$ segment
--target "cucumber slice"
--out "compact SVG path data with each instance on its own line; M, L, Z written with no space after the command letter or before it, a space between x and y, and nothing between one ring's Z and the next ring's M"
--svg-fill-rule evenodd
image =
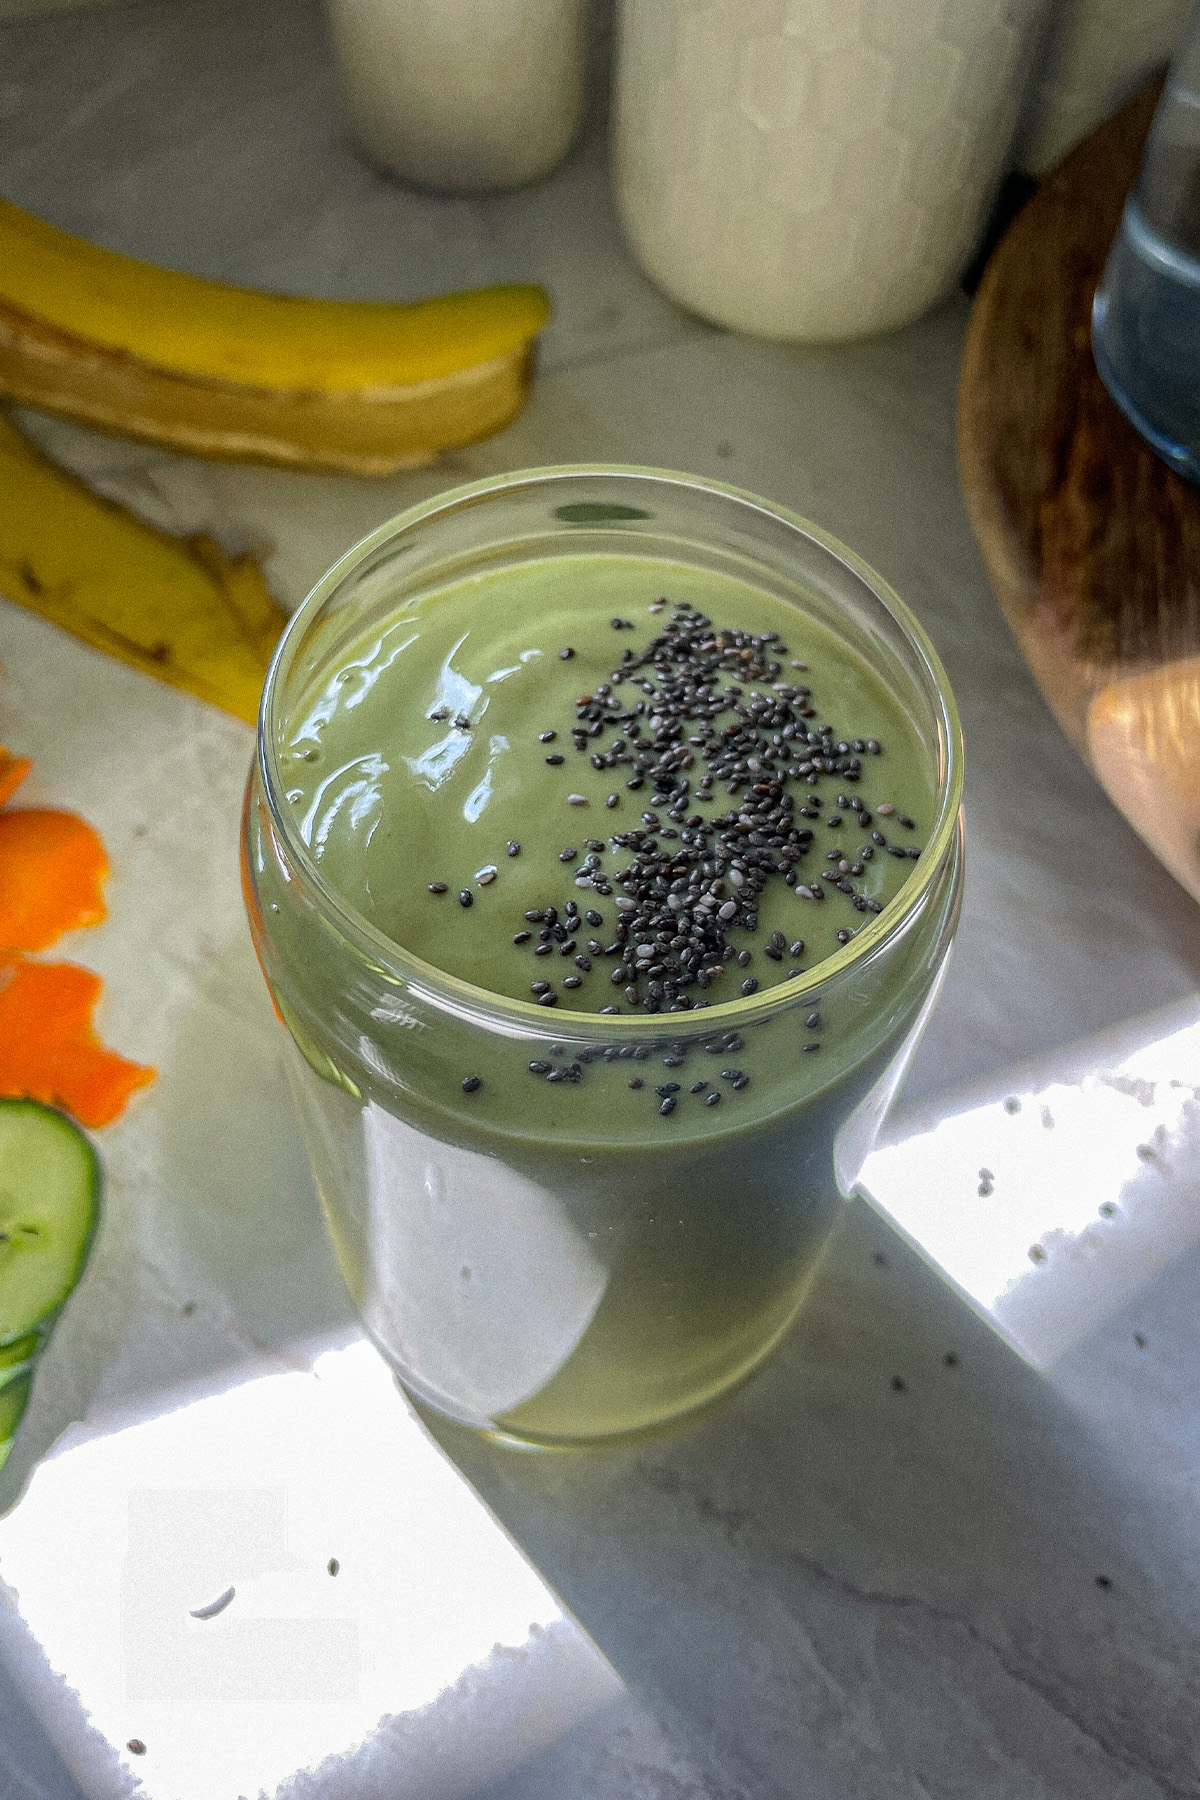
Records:
M25 1412L32 1386L33 1369L27 1369L10 1381L0 1390L0 1468L6 1460Z
M0 1100L0 1343L18 1351L18 1342L52 1319L82 1275L97 1222L101 1184L100 1161L86 1136L62 1113L31 1100ZM10 1389L0 1386L0 1430Z
M31 1368L45 1341L44 1333L36 1330L15 1340L9 1345L0 1346L0 1391L25 1372Z

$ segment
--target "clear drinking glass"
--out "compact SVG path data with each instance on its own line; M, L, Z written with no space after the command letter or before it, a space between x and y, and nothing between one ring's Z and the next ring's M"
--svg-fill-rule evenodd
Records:
M1107 388L1135 427L1176 470L1194 480L1200 479L1200 9L1197 5L1171 71L1151 129L1137 185L1128 200L1093 305L1092 336L1096 365Z
M748 494L690 477L609 466L528 471L458 489L408 511L354 548L319 584L285 630L265 687L243 826L243 884L257 955L294 1047L290 1057L299 1112L337 1256L365 1327L412 1396L458 1421L528 1444L580 1443L653 1428L711 1401L747 1376L786 1332L929 1013L960 908L962 749L954 703L937 656L909 610L859 558L807 522ZM645 1017L556 1012L469 986L383 936L330 887L304 843L279 764L299 690L374 624L465 573L580 552L660 559L749 580L829 628L890 685L924 744L937 778L937 811L927 846L899 894L835 955L785 985L700 1011ZM699 1108L671 1142L621 1106L633 1064L670 1053L709 1076L732 1057L753 1077L737 1108ZM539 1109L530 1060L556 1061L613 1104L588 1104L586 1126L549 1122ZM802 1055L805 1017L818 1005L824 1022L822 1055ZM463 1070L487 1067L484 1090L464 1097Z

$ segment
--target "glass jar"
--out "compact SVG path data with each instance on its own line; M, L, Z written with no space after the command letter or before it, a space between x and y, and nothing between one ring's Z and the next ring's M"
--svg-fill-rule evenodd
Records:
M293 1048L289 1055L300 1116L337 1256L365 1327L414 1398L459 1421L526 1444L575 1444L653 1428L710 1402L748 1376L787 1330L929 1014L960 909L962 748L954 703L937 656L910 611L855 554L800 518L737 490L683 475L612 467L566 467L507 475L437 496L378 529L323 578L285 630L265 686L242 839L245 895L256 951ZM660 559L750 582L829 630L897 696L936 775L936 813L926 846L898 894L835 954L784 985L700 1010L645 1016L558 1012L468 986L383 936L330 887L304 840L281 765L294 707L315 670L336 670L347 647L422 595L473 572L579 554ZM731 1061L752 1077L735 1107L696 1107L668 1122L621 1104L636 1066L669 1058L680 1079L715 1075ZM806 1018L820 1008L822 1054L803 1054ZM561 1089L531 1079L529 1064L565 1070ZM464 1094L464 1071L487 1069L483 1090ZM588 1086L587 1106L553 1105Z
M1200 9L1197 5L1169 75L1151 127L1137 183L1127 200L1092 306L1092 344L1097 368L1110 394L1138 431L1174 470L1194 481L1200 481Z

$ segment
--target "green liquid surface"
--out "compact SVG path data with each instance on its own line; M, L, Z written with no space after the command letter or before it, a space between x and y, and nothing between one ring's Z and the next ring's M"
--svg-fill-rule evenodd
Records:
M574 885L590 839L606 841L601 864L608 872L629 866L631 853L610 847L611 835L643 827L643 811L655 812L659 845L685 846L649 780L631 793L634 761L596 771L590 758L622 736L631 757L652 740L653 701L630 682L611 689L623 708L647 705L637 733L609 730L580 753L571 742L578 698L613 680L626 649L639 651L671 621L671 601L686 600L721 626L781 634L780 682L811 687L809 729L832 724L839 742L876 740L882 753L864 754L858 783L823 774L813 786L792 783L797 806L819 801L811 850L796 870L801 884L830 873L833 849L852 864L864 849L871 861L853 885L860 894L886 904L913 869L887 853L836 799L842 791L869 807L895 808L872 825L898 847L920 846L934 811L934 775L927 749L885 685L823 627L748 584L668 563L614 558L557 558L492 572L425 597L318 675L296 718L283 762L290 795L311 850L332 886L385 935L438 968L494 993L529 999L533 981L582 973L579 989L558 989L560 1007L593 1012L624 998L612 990L610 958L584 973L512 943L527 910L592 906L604 921L575 935L612 942L616 904ZM734 927L729 940L754 959L744 971L735 964L707 996L710 1003L738 998L738 983L751 975L765 989L838 949L837 933L863 921L836 891L818 906L772 877L762 894L755 936ZM698 790L703 763L698 755L689 778L687 816L720 817L754 795L717 780L708 799ZM779 963L761 953L775 930L806 948ZM731 705L710 721L718 733L737 718ZM744 685L743 700L772 687L761 681ZM634 630L613 630L612 617L628 618ZM716 692L740 683L724 671Z

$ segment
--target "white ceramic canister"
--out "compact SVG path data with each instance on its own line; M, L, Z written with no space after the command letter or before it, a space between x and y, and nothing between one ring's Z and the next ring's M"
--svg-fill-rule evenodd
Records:
M1152 73L1165 67L1181 41L1192 10L1192 0L1057 0L1050 13L1050 28L1034 81L1018 156L1019 166L1037 176L1050 170L1078 143L1123 104Z
M371 162L388 173L431 190L454 193L478 193L515 188L547 174L565 155L582 120L585 94L586 0L326 0L341 87L355 139Z
M621 0L613 145L616 203L628 240L647 273L681 304L722 325L778 339L837 340L901 325L918 315L950 288L972 253L1009 157L1043 0Z

